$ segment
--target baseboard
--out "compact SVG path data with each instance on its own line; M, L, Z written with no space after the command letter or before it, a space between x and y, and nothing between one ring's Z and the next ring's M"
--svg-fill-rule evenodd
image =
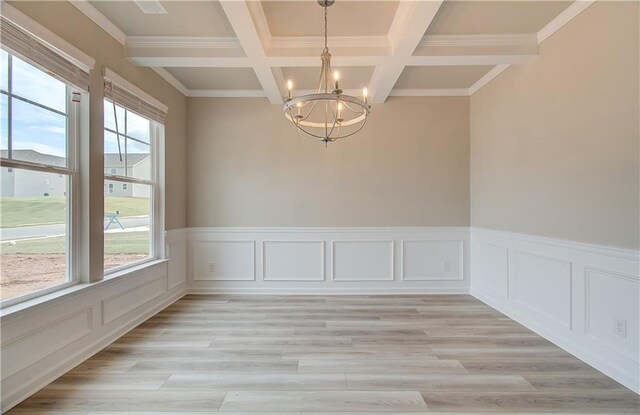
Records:
M319 295L328 296L361 295L374 295L378 296L389 295L469 295L469 289L464 287L420 288L415 289L400 287L402 288L366 289L361 288L353 289L328 289L324 290L320 289L265 289L217 288L190 288L187 294L200 295L286 295L309 296Z
M18 390L7 396L3 395L2 404L2 413L6 412L36 392L96 354L137 326L183 297L186 293L186 285L175 288L173 292L159 303L129 322L113 331L104 335L90 345L80 350L74 355L49 370L31 383L25 385Z
M640 253L636 251L485 229L471 229L472 273L471 295L520 323L635 392L640 394L640 352L639 348L640 279L638 275ZM615 324L622 320L626 326L625 334L616 333Z

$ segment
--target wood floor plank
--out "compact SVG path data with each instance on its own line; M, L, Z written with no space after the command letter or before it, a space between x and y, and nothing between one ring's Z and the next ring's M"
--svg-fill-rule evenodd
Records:
M284 411L318 411L329 408L338 411L360 411L381 412L398 411L396 412L427 411L427 406L419 392L412 391L332 391L320 393L314 392L301 392L263 391L259 392L239 391L233 391L228 393L221 406L221 411L240 410L249 411L278 409Z
M342 374L300 374L296 373L256 374L252 373L234 374L177 374L171 375L161 389L176 389L199 390L205 389L228 390L300 390L328 391L333 390L346 390L346 377Z
M311 359L301 359L299 362L299 371L310 373L343 373L347 374L354 373L396 373L405 374L409 373L444 374L452 374L466 373L466 369L458 361L452 360L436 360L428 359L424 360L410 359L379 359L375 360L365 359L341 360Z
M348 390L406 390L411 388L430 391L439 390L471 391L475 393L486 391L530 391L535 389L524 377L516 375L477 375L457 374L453 377L449 374L441 375L428 375L422 374L403 374L399 375L389 374L346 374Z

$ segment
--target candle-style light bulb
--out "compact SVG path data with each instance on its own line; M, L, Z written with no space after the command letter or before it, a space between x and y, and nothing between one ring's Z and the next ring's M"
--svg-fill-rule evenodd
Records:
M368 103L368 90L365 86L365 88L363 88L363 95L365 103Z
M338 121L341 121L341 113L343 108L343 104L340 102L338 102L337 109L337 117Z
M291 99L292 97L292 92L293 84L292 80L288 80L287 82L288 94L288 98Z
M338 71L336 71L338 70L334 71L333 76L335 84L335 89L339 89L339 82L340 75Z

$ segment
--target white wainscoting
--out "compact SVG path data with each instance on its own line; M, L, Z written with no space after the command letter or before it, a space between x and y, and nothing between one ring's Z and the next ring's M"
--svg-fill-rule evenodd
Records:
M640 302L639 253L635 251L578 243L520 234L473 228L471 232L471 251L472 271L471 294L524 325L636 392L640 392ZM626 326L626 335L616 335L615 326L621 320Z
M82 284L6 309L2 311L0 352L2 367L2 382L1 411L5 412L27 397L101 350L130 330L184 295L186 291L186 230L167 231L165 255L168 259L92 284Z
M187 267L188 290L192 293L316 294L372 294L469 293L469 229L465 227L439 228L412 228L190 228L188 232ZM218 270L231 270L220 278L215 275ZM241 255L235 251L240 244L245 247ZM215 249L202 247L215 245Z

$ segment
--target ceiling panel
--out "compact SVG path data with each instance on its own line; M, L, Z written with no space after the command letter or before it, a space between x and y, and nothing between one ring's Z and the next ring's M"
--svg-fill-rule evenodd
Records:
M180 81L185 86L190 89L242 90L253 90L262 89L260 84L252 68L200 68L176 67L174 68L164 68Z
M338 70L340 74L340 80L339 84L341 89L361 89L367 86L371 78L374 68L363 66L357 67L335 67L334 70ZM320 74L320 64L316 67L302 67L282 68L283 76L285 80L292 80L294 84L294 94L296 89L314 89L318 81Z
M569 6L573 1L446 1L441 7L426 33L432 35L463 35L486 34L509 34L537 32Z
M125 1L90 1L93 5L128 36L219 36L226 37L235 35L219 2L210 0L204 1L163 1L162 3L168 14L145 14L133 1L127 0Z
M393 20L398 5L398 1L336 1L334 5L328 8L328 32L330 36L347 36L386 35ZM262 5L268 24L271 36L322 36L324 28L323 8L318 5L316 1L263 1Z
M395 85L394 89L419 89L468 88L493 68L493 66L484 66L426 66L422 67L416 66L407 66L402 73Z

